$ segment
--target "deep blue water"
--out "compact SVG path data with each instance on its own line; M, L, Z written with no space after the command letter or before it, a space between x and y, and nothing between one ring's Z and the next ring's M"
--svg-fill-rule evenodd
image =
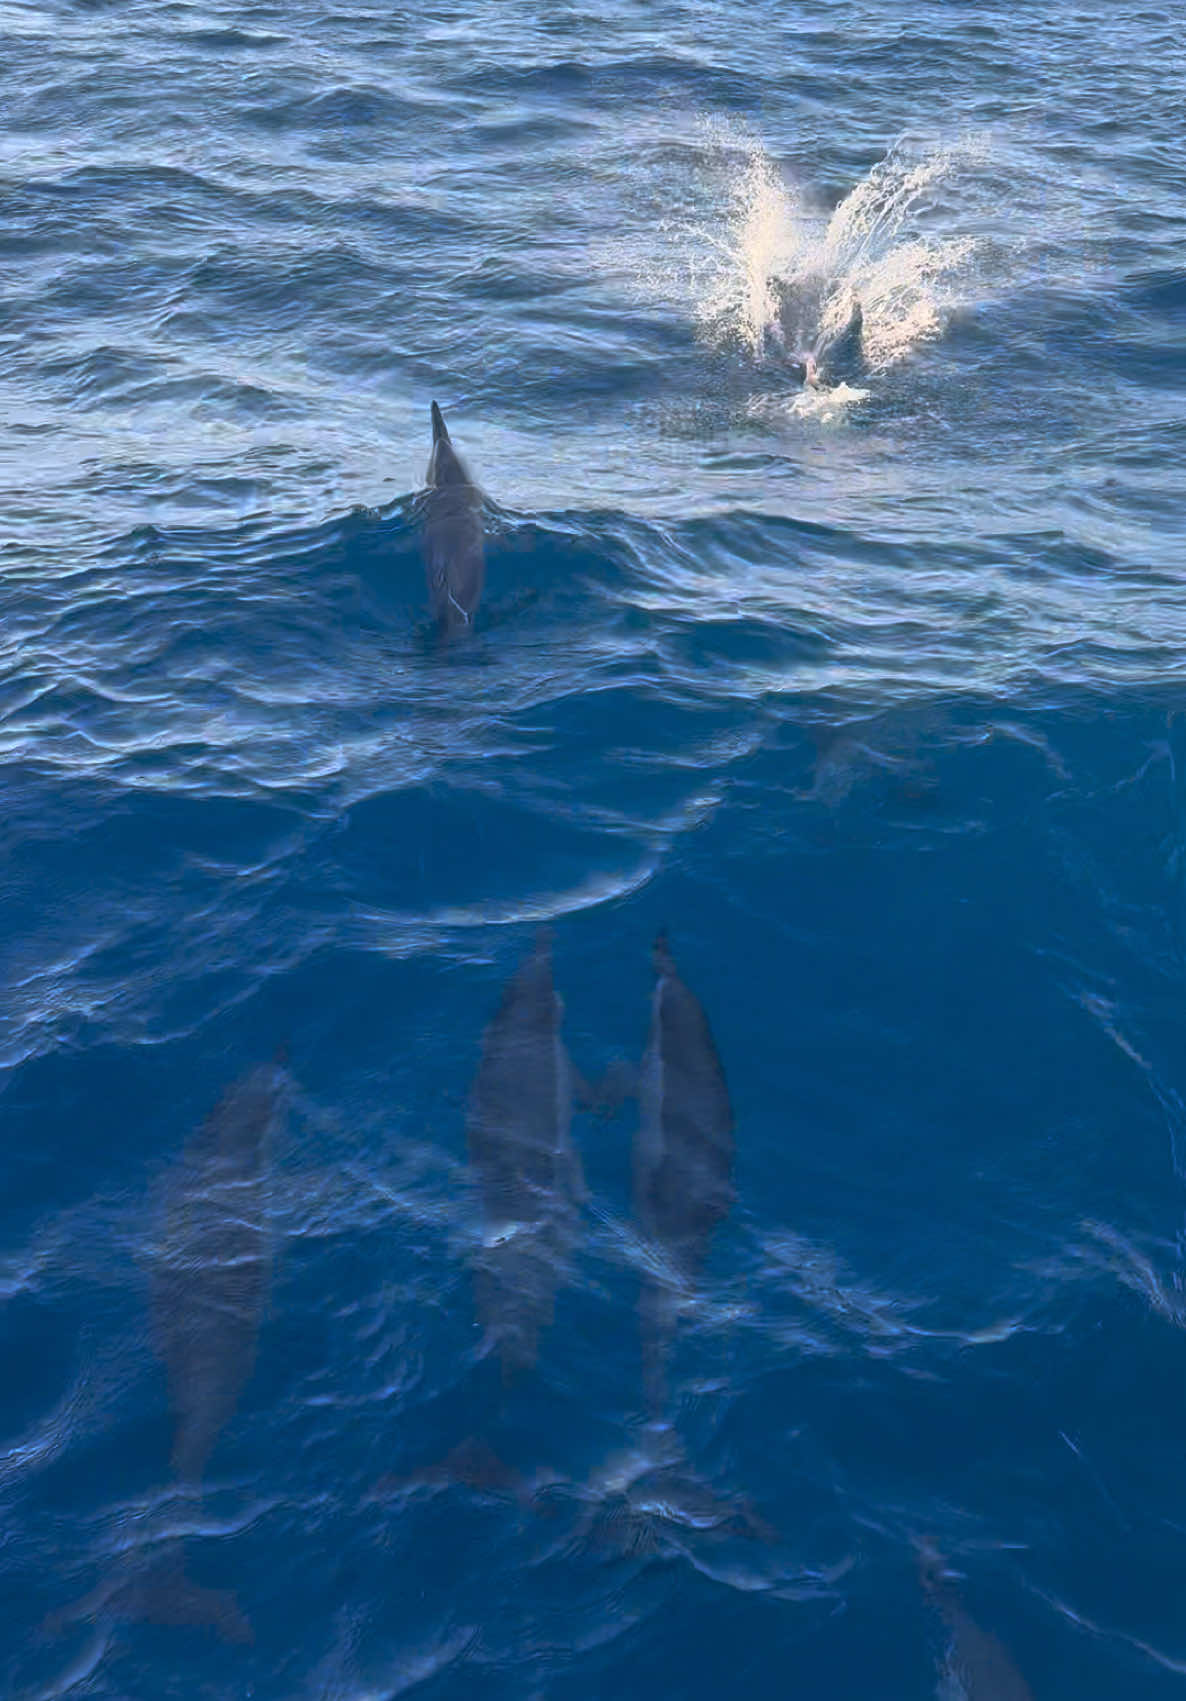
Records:
M1037 1698L1171 1697L1186 1678L1186 603L1182 595L1186 260L1180 19L1170 7L754 4L185 4L0 6L0 1686L5 1696L341 1698L921 1697L935 1692L953 1623L994 1632ZM680 1300L662 1411L645 1397L638 1291L654 1265L631 1200L634 1101L573 1116L588 1187L535 1363L504 1385L474 1307L483 1234L465 1135L484 1032L546 923L572 1064L594 1083L644 1050L659 928L708 1019L733 1103L736 1199ZM244 1079L276 1083L271 1147L243 1199L259 1341L214 1340L240 1368L199 1481L178 1473L162 1330L193 1331L189 1268L170 1286L192 1155ZM486 493L486 594L472 633L443 644L430 632L420 543L432 397ZM779 346L781 288L803 304L855 295L865 310L864 370L833 390L798 389ZM919 1579L925 1549L948 1562L947 1620ZM1014 1696L981 1664L970 1697Z

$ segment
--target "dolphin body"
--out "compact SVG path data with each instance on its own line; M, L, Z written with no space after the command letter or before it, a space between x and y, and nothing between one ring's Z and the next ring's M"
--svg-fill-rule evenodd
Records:
M470 628L482 595L485 571L481 493L455 449L436 400L431 403L433 442L426 474L428 490L425 527L426 573L432 615L439 628L447 632Z
M805 380L809 385L833 385L859 377L864 367L863 340L863 312L860 301L853 297L848 316L838 328L821 336L808 357L810 367Z
M286 1107L287 1073L276 1065L259 1067L231 1086L182 1154L166 1187L161 1254L154 1273L152 1304L156 1347L165 1365L175 1419L172 1465L181 1480L199 1482L214 1446L254 1368L257 1340L272 1269L266 1222L269 1143Z
M652 950L656 977L649 1039L639 1079L640 1116L634 1154L634 1204L639 1227L668 1261L675 1284L692 1282L702 1267L713 1230L733 1206L734 1121L725 1077L703 1006L677 973L666 935L661 932ZM676 1297L673 1282L652 1277L645 1283L641 1303L644 1370L653 1406L662 1401L663 1361L675 1328Z
M153 1263L151 1305L154 1343L166 1369L175 1421L172 1466L180 1481L198 1485L218 1438L254 1368L257 1339L272 1270L265 1214L270 1141L287 1108L288 1075L277 1063L255 1069L233 1084L185 1148L165 1183L159 1243ZM209 1628L227 1643L251 1642L253 1631L232 1593L206 1588L187 1574L183 1539L173 1539L147 1558L134 1554L84 1598L50 1615L43 1627L52 1634L79 1620L143 1620L158 1624Z
M533 952L505 987L498 1010L484 1032L481 1060L472 1086L467 1122L469 1159L481 1202L484 1240L474 1270L475 1309L488 1337L496 1342L505 1382L537 1361L541 1333L552 1321L555 1297L575 1235L578 1205L587 1197L581 1165L571 1139L573 1072L561 1032L564 1006L553 985L550 940L542 934Z
M943 1620L948 1636L941 1666L940 1696L956 1695L963 1701L1033 1701L1032 1692L1003 1643L996 1636L982 1628L963 1607L954 1584L939 1555L925 1548L920 1557L920 1576L924 1592Z
M863 332L863 309L858 298L850 293L849 309L839 324L824 330L819 329L838 290L819 278L777 282L774 286L778 301L778 321L773 340L783 351L794 350L787 361L792 376L809 388L825 388L860 377L864 369Z

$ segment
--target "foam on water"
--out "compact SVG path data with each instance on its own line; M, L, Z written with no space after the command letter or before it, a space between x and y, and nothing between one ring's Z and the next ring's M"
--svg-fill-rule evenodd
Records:
M834 385L805 388L788 392L766 393L753 397L747 409L749 417L762 423L773 424L790 419L808 419L824 424L833 424L844 419L854 406L866 400L872 392L868 387L852 385L843 381Z

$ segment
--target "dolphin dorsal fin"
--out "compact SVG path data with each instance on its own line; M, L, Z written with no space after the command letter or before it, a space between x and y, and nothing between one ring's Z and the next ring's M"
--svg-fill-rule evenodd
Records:
M433 400L431 404L431 414L434 445L443 441L447 443L451 441L442 413L437 402Z

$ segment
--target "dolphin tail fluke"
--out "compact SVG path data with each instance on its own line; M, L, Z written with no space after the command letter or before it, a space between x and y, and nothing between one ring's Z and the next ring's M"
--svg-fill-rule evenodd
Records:
M431 404L431 415L434 444L441 442L447 442L451 441L441 410L437 402L433 400Z
M366 1499L373 1500L422 1488L441 1489L458 1486L484 1494L511 1499L525 1505L531 1500L531 1484L518 1469L506 1463L483 1437L475 1434L463 1440L441 1459L410 1473L384 1476L374 1484Z
M226 1643L244 1645L254 1641L254 1630L232 1592L204 1587L188 1575L181 1552L168 1552L145 1567L130 1567L121 1575L112 1576L79 1601L49 1616L42 1629L55 1635L71 1623L104 1619L147 1622L155 1625L210 1630Z

